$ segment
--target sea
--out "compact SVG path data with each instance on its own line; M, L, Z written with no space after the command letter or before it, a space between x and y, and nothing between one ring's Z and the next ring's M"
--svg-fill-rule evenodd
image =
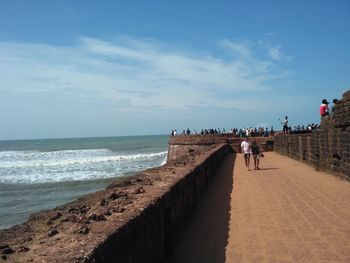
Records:
M26 221L29 215L42 210L54 208L89 193L103 189L116 178L130 176L148 168L160 166L166 163L168 144L168 135L159 135L155 136L136 136L112 137L57 139L47 139L0 141L0 230Z

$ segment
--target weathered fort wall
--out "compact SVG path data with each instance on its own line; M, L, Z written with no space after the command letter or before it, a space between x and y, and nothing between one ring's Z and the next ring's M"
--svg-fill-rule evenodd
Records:
M195 150L161 167L150 169L130 178L114 182L105 190L90 194L70 203L52 210L40 212L32 215L26 223L9 229L0 231L0 262L95 262L162 262L172 250L179 234L207 187L221 162L228 153L232 152L232 148L227 144L214 145L206 151L199 152Z
M333 113L327 117L322 117L321 121L320 128L315 130L311 133L307 134L299 134L279 135L274 137L274 147L276 152L307 163L315 167L316 169L329 171L345 178L350 179L350 90L343 94L343 98L336 105Z
M226 135L178 135L174 136L171 136L169 140L168 157L168 161L175 160L184 156L193 151L206 151L214 147L218 144L225 143L230 144L233 150L237 153L241 152L241 148L240 145L244 138L239 138L233 137ZM249 139L252 141L256 140L261 147L263 151L273 151L274 145L273 137L254 137Z

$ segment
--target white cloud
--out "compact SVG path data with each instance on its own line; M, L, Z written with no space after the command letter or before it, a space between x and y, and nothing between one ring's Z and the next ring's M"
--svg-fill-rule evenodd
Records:
M283 55L280 49L280 46L277 46L273 47L268 47L268 52L270 57L274 60L280 61L282 59Z
M270 45L266 45L266 48L269 56L272 60L279 61L289 61L293 58L289 56L288 56L283 53L281 49L281 45L272 46Z
M252 54L252 52L250 48L247 43L237 43L226 40L225 40L223 41L222 42L222 46L226 48L232 52L235 55L239 57L247 58L251 58Z
M235 42L224 40L221 44L222 49L220 56L212 55L208 50L204 56L190 50L178 50L176 47L152 40L122 39L113 42L90 38L82 38L76 46L56 46L22 43L0 42L0 76L2 83L0 90L20 93L29 92L55 91L72 96L88 97L97 99L101 98L113 101L130 101L127 105L120 106L116 105L114 110L135 111L157 106L166 109L183 109L191 105L198 105L208 100L213 106L228 107L232 105L231 101L237 100L237 94L249 92L260 93L266 92L269 88L266 82L279 76L280 72L273 71L274 62L270 60L256 58L252 44L241 42ZM285 57L281 51L281 46L268 48L269 56L275 61L280 61ZM237 102L235 107L244 108L244 103Z

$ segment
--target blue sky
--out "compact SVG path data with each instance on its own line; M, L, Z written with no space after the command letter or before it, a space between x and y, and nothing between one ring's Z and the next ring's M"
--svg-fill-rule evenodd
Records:
M236 127L264 126L280 128L279 118L288 115L292 125L319 122L318 108L323 98L330 100L338 98L349 88L350 64L350 1L129 1L31 1L1 0L0 5L0 139L45 138L155 134L168 134L173 129L229 128Z

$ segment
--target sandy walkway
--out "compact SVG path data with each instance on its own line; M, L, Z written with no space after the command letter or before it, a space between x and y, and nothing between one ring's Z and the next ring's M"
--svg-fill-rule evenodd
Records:
M202 202L196 210L195 214L177 248L170 262L211 262L279 262L350 262L350 183L346 182L322 172L317 172L311 167L278 154L269 152L263 158L261 166L262 170L253 170L248 172L244 165L243 157L239 153L234 164L234 154L227 157L218 172Z

